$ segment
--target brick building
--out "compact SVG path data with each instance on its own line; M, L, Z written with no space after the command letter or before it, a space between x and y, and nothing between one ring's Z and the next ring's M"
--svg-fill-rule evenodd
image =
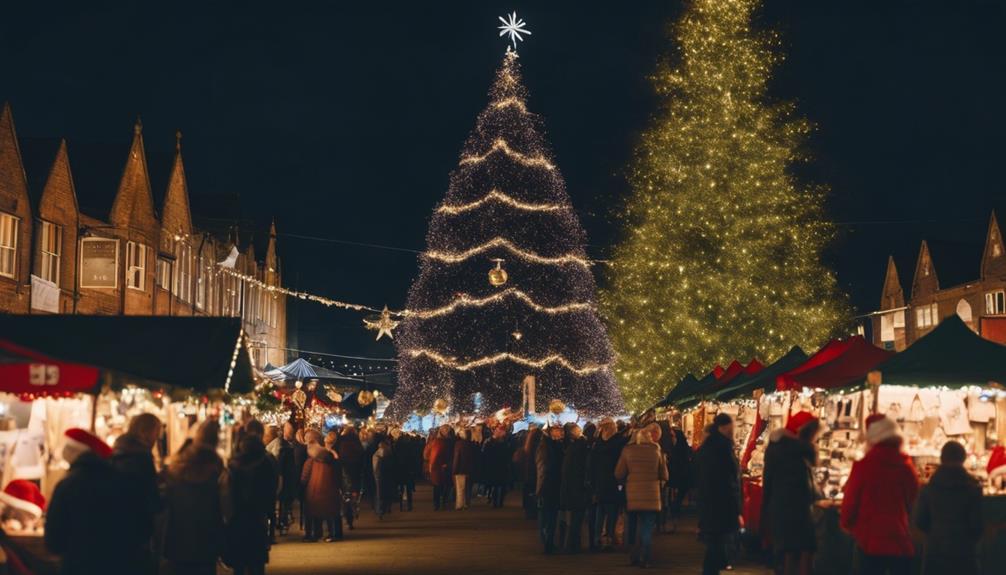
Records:
M142 125L137 121L130 146L83 144L72 142L17 137L10 106L5 104L0 115L0 313L39 313L159 315L205 315L242 317L257 365L286 363L286 297L226 272L218 262L228 261L234 271L273 286L281 285L280 263L276 253L275 224L270 227L262 261L255 257L254 241L232 225L225 234L213 233L194 227L183 161L180 134L176 135L175 153L159 207L156 203L143 142Z
M993 212L986 229L984 241L922 241L910 278L902 276L895 258L889 256L879 310L870 316L874 343L879 346L900 351L930 331L945 317L956 314L978 333L990 340L1006 343L1006 252L997 219ZM908 285L911 290L906 296L903 285ZM903 260L902 271L909 266Z

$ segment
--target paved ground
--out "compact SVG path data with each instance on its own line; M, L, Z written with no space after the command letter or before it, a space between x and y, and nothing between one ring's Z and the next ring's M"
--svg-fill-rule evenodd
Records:
M410 513L400 513L396 510L382 521L378 521L372 512L363 511L355 531L346 531L344 541L331 543L301 543L299 532L293 532L273 548L268 573L275 575L310 574L344 574L375 575L382 574L511 573L598 575L637 573L639 569L628 566L627 556L620 552L592 554L544 556L538 543L535 522L524 519L518 496L511 495L509 504L505 509L493 510L482 501L474 502L471 510L432 512L430 487L423 485L416 494L416 509ZM700 573L702 547L695 540L694 522L687 522L676 534L655 534L653 569L681 573ZM744 575L765 575L766 570L740 564L732 573Z

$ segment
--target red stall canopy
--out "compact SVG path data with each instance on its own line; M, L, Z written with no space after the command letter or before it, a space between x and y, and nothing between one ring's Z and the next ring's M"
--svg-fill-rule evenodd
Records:
M94 391L99 379L99 370L91 366L57 360L6 340L0 340L0 392L12 393L24 397L40 397L51 396L62 397Z
M831 340L824 346L811 356L804 362L791 370L777 376L776 381L776 390L793 389L793 378L800 374L811 370L834 360L844 352L849 345L850 340Z
M869 343L861 336L856 336L850 339L845 352L835 359L817 367L791 377L785 390L791 390L804 388L819 389L836 389L856 382L865 378L868 372L894 355L893 351L883 350Z

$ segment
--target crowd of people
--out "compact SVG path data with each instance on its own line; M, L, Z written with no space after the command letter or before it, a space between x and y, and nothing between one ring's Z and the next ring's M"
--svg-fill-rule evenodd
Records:
M433 486L433 509L464 511L478 498L493 508L503 507L507 494L516 486L526 518L535 520L545 554L627 550L631 565L650 566L654 531L674 531L686 496L697 502L699 536L706 549L701 573L711 575L730 568L730 550L744 526L739 470L730 415L716 414L697 451L688 445L685 434L665 421L617 421L607 417L595 423L536 426L514 433L510 424L485 422L438 426L425 437L395 428L321 430L267 427L252 418L234 430L230 460L220 458L220 424L210 419L159 469L152 454L162 434L161 421L148 413L133 418L127 431L110 447L87 430L69 429L63 456L71 467L52 495L46 522L45 543L62 561L63 573L153 574L164 561L177 574L215 574L219 560L239 574L263 574L276 536L299 526L306 542L338 542L359 516L362 500L369 503L379 521L393 510L412 511L416 481L425 477ZM939 469L922 490L914 467L902 450L898 424L881 414L867 418L865 457L854 465L840 506L841 525L859 546L861 574L908 573L915 551L909 529L912 524L928 536L924 554L925 573L978 573L974 548L982 530L980 488L964 469L965 449L953 440L944 446ZM790 415L786 427L772 432L766 451L760 537L769 547L777 574L811 574L816 546L814 506L827 506L815 487L816 440L822 423L807 412Z

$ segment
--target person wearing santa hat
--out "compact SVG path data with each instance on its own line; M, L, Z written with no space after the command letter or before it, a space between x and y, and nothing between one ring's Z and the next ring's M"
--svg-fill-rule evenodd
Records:
M864 458L854 464L845 486L840 518L841 527L852 535L861 551L861 572L865 575L889 573L893 575L909 574L914 550L909 530L909 512L918 495L919 483L916 471L909 457L901 451L902 437L895 421L881 414L873 414L866 419L866 440L869 448Z
M136 491L128 489L128 481L108 463L113 450L99 438L86 430L74 428L64 433L65 444L61 454L71 466L65 477L56 486L47 511L44 540L49 551L61 557L61 573L65 575L102 573L108 575L122 575L142 573L143 569L133 554L122 552L121 541L141 527L142 519L136 511L142 507L142 502L130 495Z
M961 444L955 441L949 441L942 448L940 465L920 494L914 510L914 523L927 536L923 553L923 575L950 573L957 575L975 575L979 572L976 554L976 546L984 527L981 510L982 504L982 492L980 483L963 468L968 454Z
M787 575L810 575L813 567L813 555L816 549L815 529L812 514L812 505L819 497L813 477L813 468L816 463L816 440L821 430L820 420L807 411L801 411L790 416L786 426L772 432L764 458L763 495L761 522L763 531L767 530L777 562L777 571Z
M988 475L989 482L998 489L1003 489L1006 485L1006 447L999 445L994 448L991 453L986 468Z

